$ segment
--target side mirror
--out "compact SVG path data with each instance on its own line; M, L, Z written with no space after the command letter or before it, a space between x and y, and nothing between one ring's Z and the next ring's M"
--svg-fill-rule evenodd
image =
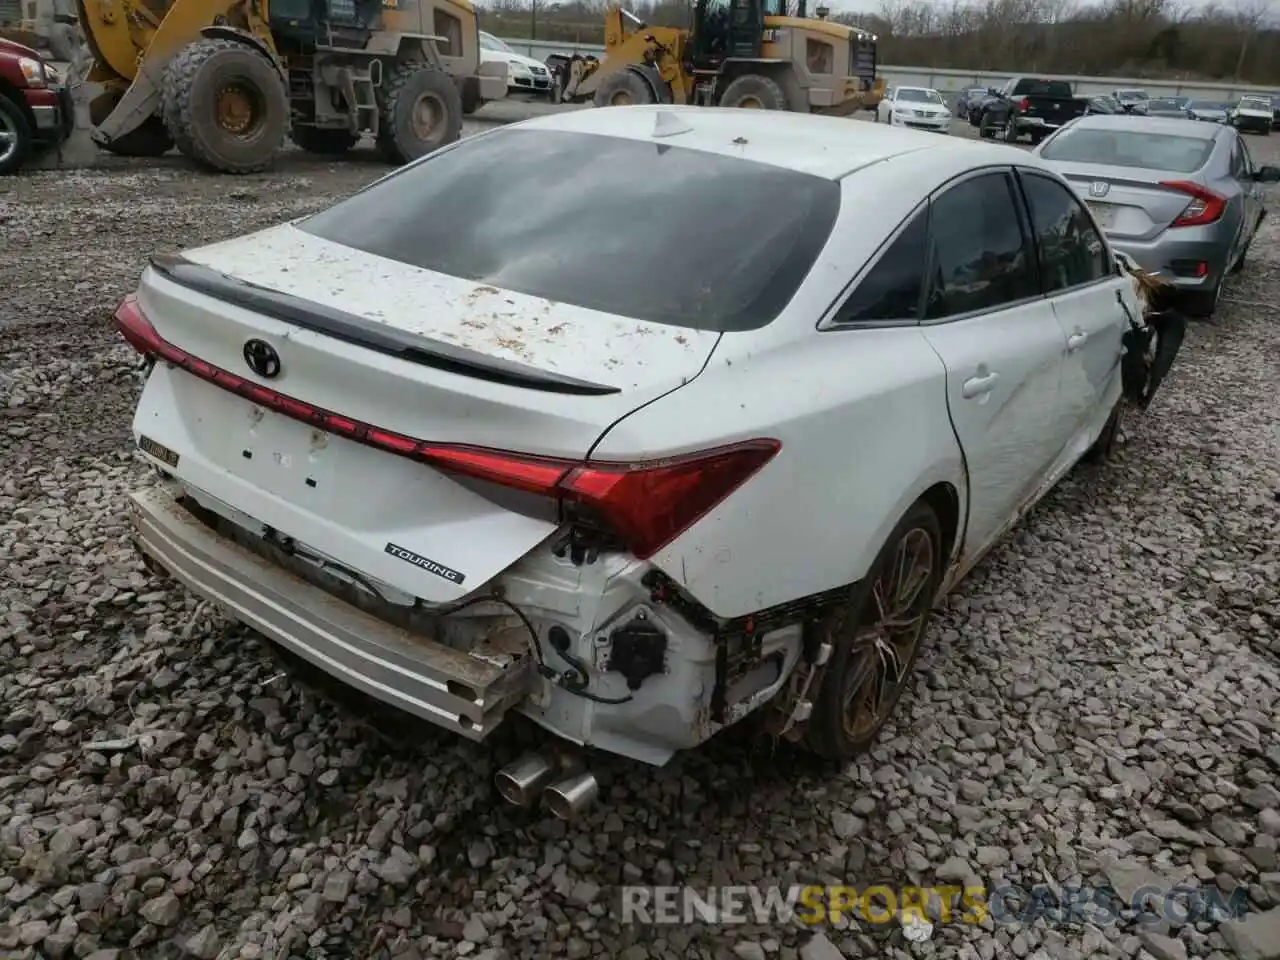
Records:
M1280 182L1280 167L1267 165L1260 168L1254 172L1254 178L1256 182L1263 183L1276 183Z

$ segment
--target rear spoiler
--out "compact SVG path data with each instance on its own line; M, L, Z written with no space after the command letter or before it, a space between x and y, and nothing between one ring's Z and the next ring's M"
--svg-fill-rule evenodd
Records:
M154 255L149 262L152 269L171 282L213 298L306 329L412 363L509 386L555 393L600 397L621 392L620 388L564 376L393 328L350 313L231 277L175 254Z

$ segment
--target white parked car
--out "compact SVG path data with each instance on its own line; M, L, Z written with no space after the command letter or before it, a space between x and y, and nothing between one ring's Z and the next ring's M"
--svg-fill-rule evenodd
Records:
M1105 447L1119 417L1121 339L1137 301L1085 207L1060 177L1020 150L802 114L643 105L551 115L459 141L311 217L153 261L116 315L123 336L152 362L133 425L139 451L164 478L133 495L139 547L162 567L244 623L356 688L469 738L483 738L514 710L566 739L658 765L757 710L773 732L842 758L868 746L907 685L936 598L958 580L1087 450ZM504 772L503 794L524 803L553 780L555 764L535 756ZM546 794L562 816L592 795L590 772L579 771Z
M903 86L889 89L877 107L876 122L944 133L949 132L951 114L939 92L931 88Z
M541 96L551 97L553 93L551 75L546 65L535 58L517 53L500 39L481 30L479 36L480 55L481 63L504 63L508 67L508 93L532 93Z
M1274 114L1270 98L1258 96L1245 96L1240 98L1231 114L1230 121L1241 132L1251 130L1268 136L1272 129Z

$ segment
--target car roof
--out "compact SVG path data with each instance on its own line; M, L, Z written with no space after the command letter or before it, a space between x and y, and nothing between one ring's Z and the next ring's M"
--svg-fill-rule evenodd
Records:
M900 90L916 90L930 92L938 92L935 88L926 86L912 85L898 85L895 89Z
M854 171L901 155L925 153L944 164L962 157L990 157L992 144L831 116L787 112L672 105L634 105L564 111L528 120L503 129L540 129L603 135L653 142L752 160L830 179L840 179ZM654 137L656 117L666 114L666 122L688 130L664 137Z
M1182 136L1206 140L1215 140L1224 128L1187 119L1162 117L1146 117L1130 115L1093 115L1080 118L1071 125L1075 129L1102 129Z

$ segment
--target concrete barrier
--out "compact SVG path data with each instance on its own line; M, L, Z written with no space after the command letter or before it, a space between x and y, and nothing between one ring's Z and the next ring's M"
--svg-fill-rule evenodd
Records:
M1092 96L1124 88L1146 89L1152 96L1186 96L1199 99L1232 100L1247 94L1269 94L1280 91L1244 84L1218 83L1184 80L1150 80L1128 77L1065 75L1033 73L1038 77L1069 81L1077 94ZM999 87L1007 80L1020 73L961 70L887 64L879 64L877 70L888 86L902 85L932 87L943 93L956 93L968 87ZM503 38L503 42L517 52L543 60L552 54L603 56L603 45Z

